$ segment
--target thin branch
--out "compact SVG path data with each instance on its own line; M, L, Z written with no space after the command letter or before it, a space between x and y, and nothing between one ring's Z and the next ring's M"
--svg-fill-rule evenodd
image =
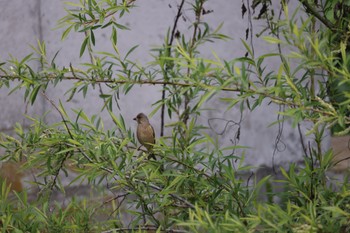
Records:
M185 0L182 0L178 8L178 9L174 22L170 39L169 43L167 44L168 48L168 56L171 57L171 47L173 43L174 37L175 39L175 34L177 26L177 24L182 14L182 10L185 2ZM161 129L160 136L162 137L164 136L165 114L165 105L163 102L161 109ZM166 93L166 84L163 84L162 97L162 101L166 100L165 99ZM169 67L165 67L168 69L165 71L168 71ZM164 74L167 75L167 74L168 73ZM168 79L167 76L166 79Z
M68 133L71 139L75 139L74 138L70 130L70 129L67 124L67 121L66 121L64 116L62 112L61 111L53 101L54 100L52 100L48 97L44 91L42 92L41 93L46 100L57 110L61 118L63 123L64 123L66 130Z
M168 46L172 46L173 40L174 40L177 26L177 24L182 14L182 10L185 2L185 0L182 0L178 8L178 9L174 22L171 35L170 40L168 44Z
M326 26L331 30L331 31L336 32L336 30L334 24L326 18L321 15L318 11L309 4L308 0L299 0L303 5L305 8L307 13L310 13L318 19Z
M333 166L335 166L340 163L349 159L350 159L350 157L346 157L346 158L341 159L336 162L335 162Z
M308 156L307 151L307 149L304 143L303 135L301 131L300 123L297 124L300 140L300 142L302 146L302 148L306 157Z
M201 17L203 8L204 0L200 0L200 2L198 7L197 9L194 5L195 13L195 19L193 33L191 43L189 47L189 55L192 59L194 52L195 44L197 41L197 36L199 28L200 27L198 27L201 21ZM184 124L187 125L187 124L189 117L189 105L191 100L189 95L189 91L187 90L188 91L184 92L184 110L181 117ZM191 70L188 66L187 72L187 76L190 77Z
M56 185L58 177L64 165L64 164L70 155L70 152L66 152L64 157L62 159L59 165L59 166L56 171L51 185L50 187L50 191L49 200L51 199L52 193L55 185Z
M119 202L117 206L109 215L108 221L109 220L110 220L115 212L118 211L121 206L126 199L127 196L123 196L122 200L120 201Z
M195 205L194 205L187 200L175 194L170 193L169 195L175 199L176 199L184 203L190 208L195 209ZM133 178L134 181L141 183L145 185L147 185L154 189L159 191L163 191L164 190L160 187L151 183L141 180Z
M211 90L216 89L219 91L245 93L249 95L259 95L269 99L273 102L280 105L280 104L287 105L291 107L295 107L302 108L303 111L309 111L321 114L327 116L334 116L334 113L311 107L305 105L305 103L296 103L292 100L287 100L269 93L258 91L260 90L248 89L243 89L236 87L230 88L204 84L202 83L186 83L157 80L123 80L107 79L109 80L101 79L87 79L76 77L67 76L60 79L67 80L75 80L83 82L97 83L114 84L130 84L134 85L136 84L143 85L147 84L152 85L170 85L184 87L194 87L194 86L203 88L205 90ZM17 76L4 75L0 75L0 79L4 79L21 80L21 77ZM41 81L53 81L56 77L50 77L45 79L41 79ZM319 99L312 99L312 101L319 102Z
M278 152L283 151L278 148L278 147L281 142L284 146L284 150L286 146L285 144L281 139L283 134L284 124L284 119L285 117L280 114L278 114L277 117L278 126L278 130L277 135L275 139L275 143L272 158L272 165L273 171L276 175L277 174L275 166L275 157L277 153ZM283 111L285 107L284 105L279 105L279 112ZM280 119L282 116L282 120Z
M247 0L248 18L248 28L250 36L250 44L253 56L254 55L255 55L254 45L253 40L253 35L254 31L253 33L252 14L250 5L250 1L248 0Z

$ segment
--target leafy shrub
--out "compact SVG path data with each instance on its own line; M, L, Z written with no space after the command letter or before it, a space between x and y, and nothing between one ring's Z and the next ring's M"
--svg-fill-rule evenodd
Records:
M230 39L220 32L221 25L213 31L203 15L212 13L205 8L206 0L181 1L173 26L166 35L164 44L153 52L153 61L145 67L128 58L137 48L132 46L126 54L121 54L118 45L118 34L128 28L116 19L132 13L136 2L132 1L89 0L76 3L68 2L67 15L59 20L59 26L65 28L61 39L65 39L73 31L84 35L79 55L90 54L91 62L59 68L55 63L56 55L48 59L45 42L38 42L33 53L20 60L14 58L0 64L1 77L0 86L13 86L11 93L25 89L24 99L33 105L40 93L62 119L49 125L43 119L29 117L33 124L25 130L20 124L16 125L16 136L2 135L0 144L6 151L3 160L23 161L23 169L35 169L36 178L35 183L40 189L37 198L29 202L26 191L9 195L9 186L2 184L0 211L0 222L4 232L97 232L144 231L189 232L349 232L349 189L346 181L334 186L328 184L327 171L335 164L331 150L323 152L322 145L325 132L332 126L335 133L341 135L349 133L349 88L348 53L349 5L340 1L326 1L322 3L300 0L300 6L292 13L286 1L281 1L280 15L276 16L269 0L253 1L252 7L242 3L243 17L249 7L260 10L256 19L267 21L266 28L257 36L278 47L278 52L256 56L251 43L241 40L247 51L247 56L228 60L206 58L200 52L207 43ZM278 124L289 118L300 131L304 160L302 167L292 163L288 169L280 168L284 179L276 180L267 175L260 180L243 177L252 169L244 164L244 154L237 153L238 149L247 149L237 144L224 148L216 140L205 133L205 128L197 120L208 100L225 92L233 93L230 98L221 98L229 109L238 106L241 111L253 111L267 101L280 106ZM163 98L156 102L152 114L161 111L161 136L155 145L156 161L147 159L146 152L137 150L135 137L122 116L113 115L120 94L128 94L135 84L144 85L148 84L161 85ZM100 87L103 103L101 107L114 122L114 129L105 129L103 120L97 116L90 116L82 109L67 110L63 101L50 99L46 89L68 80L72 81L71 87L67 92L69 103L76 94L86 97L92 87ZM67 187L62 182L61 177L76 174L70 184L88 183L98 191L89 199L76 197L66 203L53 202L53 195L59 191L65 193ZM178 31L176 26L185 7L191 7L194 19L190 38ZM113 52L95 52L95 34L98 30L109 30ZM304 121L313 124L308 134L314 134L314 143L305 146L300 126ZM270 70L265 61L271 57L280 59L278 71ZM173 121L166 137L164 131L164 120L166 112ZM30 65L30 61L40 61L42 69L36 73ZM106 187L113 196L107 200L100 199L106 193L98 187ZM277 192L274 185L277 181L283 185L283 192ZM267 201L260 200L265 188Z

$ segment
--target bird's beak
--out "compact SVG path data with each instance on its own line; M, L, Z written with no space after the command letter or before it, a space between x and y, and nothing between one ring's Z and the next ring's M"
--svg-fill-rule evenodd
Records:
M135 119L134 117L133 120L137 121L136 117Z

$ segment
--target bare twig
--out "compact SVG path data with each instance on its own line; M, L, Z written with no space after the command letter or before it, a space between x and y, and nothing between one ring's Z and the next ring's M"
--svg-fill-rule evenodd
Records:
M340 163L349 159L350 159L350 157L346 157L346 158L341 159L334 163L334 167L335 166Z

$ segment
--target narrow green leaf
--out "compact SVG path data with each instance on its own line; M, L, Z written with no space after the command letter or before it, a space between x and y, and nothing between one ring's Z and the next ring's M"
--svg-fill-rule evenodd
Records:
M112 27L112 32L111 39L114 45L117 45L117 31L115 27Z
M93 30L90 30L91 41L94 46L95 46L95 38Z
M89 40L89 36L86 36L81 46L80 53L80 57L83 55L86 48L87 44Z
M65 40L66 38L69 34L74 25L73 24L70 26L62 33L61 40Z
M138 48L139 45L135 45L137 46L134 46L129 50L125 56L124 60L126 60L129 55L137 48Z
M38 93L41 87L41 85L36 85L38 86L35 86L30 96L30 99L32 106L35 101Z
M269 43L276 44L280 44L283 42L279 39L274 37L268 36L264 36L263 39Z

